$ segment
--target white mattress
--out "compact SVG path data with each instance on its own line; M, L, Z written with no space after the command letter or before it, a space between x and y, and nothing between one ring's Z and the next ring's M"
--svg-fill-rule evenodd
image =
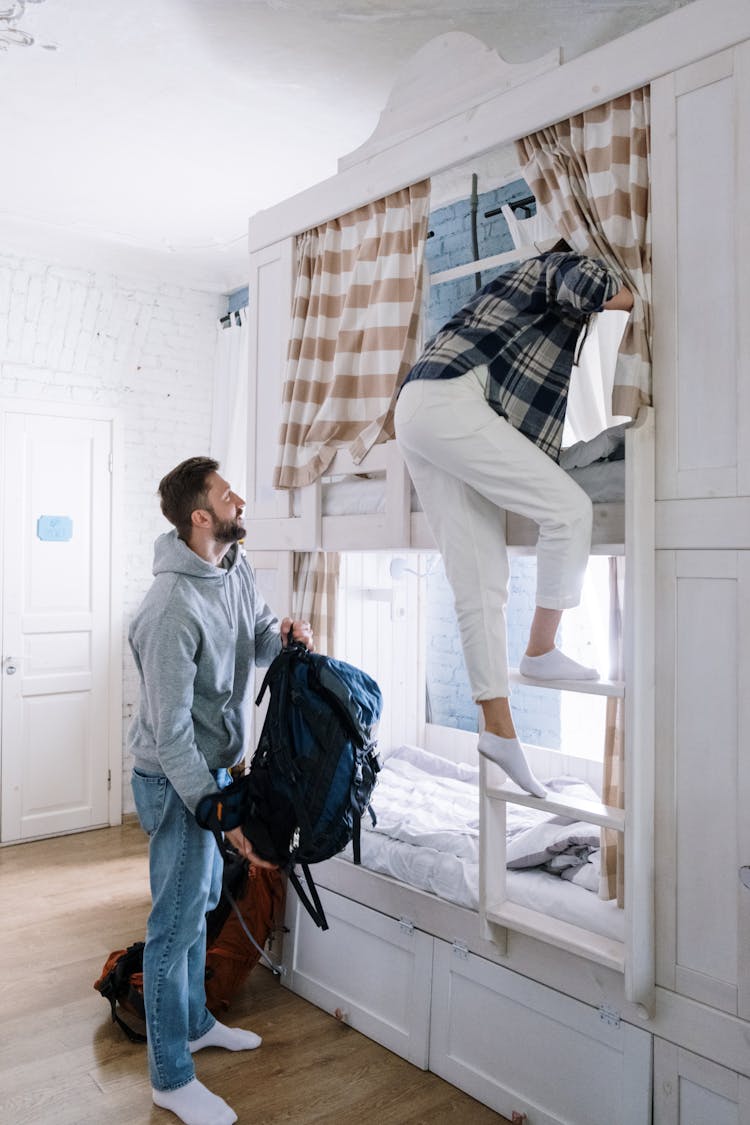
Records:
M374 828L363 822L361 837L362 866L467 908L478 910L479 791L477 767L449 762L418 747L404 746L387 756L371 801L379 823ZM623 941L624 917L614 902L601 900L595 892L538 868L506 871L509 899L618 941ZM524 839L536 839L542 821L550 826L540 831L555 831L551 824L566 825L560 817L508 803L507 814L509 853L522 854ZM571 778L552 780L554 789L595 797L584 783ZM583 880L595 887L597 851L581 872L595 877ZM343 857L352 860L351 847L347 849Z

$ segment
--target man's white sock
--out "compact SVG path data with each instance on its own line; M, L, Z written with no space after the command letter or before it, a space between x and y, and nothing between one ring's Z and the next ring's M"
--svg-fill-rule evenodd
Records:
M479 736L478 747L479 752L499 765L511 779L523 789L536 797L543 798L547 791L535 777L528 765L523 748L518 738L506 739L492 733L485 731Z
M163 1091L152 1088L153 1103L172 1112L186 1125L233 1125L238 1119L236 1114L224 1100L207 1089L207 1088L195 1078L187 1084L175 1090Z
M217 1020L209 1031L196 1040L189 1041L188 1046L191 1054L206 1047L217 1047L233 1051L250 1050L259 1047L262 1041L261 1037L251 1031L235 1027L228 1027Z
M524 655L520 661L519 670L522 675L541 680L599 680L599 672L594 668L589 668L568 657L556 647L550 651L538 656L532 656Z

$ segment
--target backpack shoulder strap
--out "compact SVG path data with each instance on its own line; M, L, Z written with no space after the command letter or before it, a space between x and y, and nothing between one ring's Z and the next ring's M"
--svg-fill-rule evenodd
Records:
M319 928L325 931L329 928L323 907L307 863L300 863L309 891L309 897L302 885L293 866L289 868L288 877L308 913Z
M352 811L353 830L352 837L353 863L356 865L361 865L361 816L356 812ZM367 808L373 827L377 824L377 818L372 806L368 804Z
M353 862L356 866L361 864L361 817L354 811L352 815L353 827L352 841L353 857Z

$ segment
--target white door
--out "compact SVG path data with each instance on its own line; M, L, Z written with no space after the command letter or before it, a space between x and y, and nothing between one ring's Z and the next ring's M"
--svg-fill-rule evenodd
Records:
M69 832L109 822L111 483L112 419L28 412L10 405L2 412L2 639L0 758L0 839L4 842Z

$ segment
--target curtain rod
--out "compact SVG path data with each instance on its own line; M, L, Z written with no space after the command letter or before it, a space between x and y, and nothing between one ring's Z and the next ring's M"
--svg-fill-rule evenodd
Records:
M491 217L502 212L502 207L506 205L513 209L520 208L529 211L532 204L536 204L536 198L532 195L518 200L510 200L499 207L484 212L484 217Z

